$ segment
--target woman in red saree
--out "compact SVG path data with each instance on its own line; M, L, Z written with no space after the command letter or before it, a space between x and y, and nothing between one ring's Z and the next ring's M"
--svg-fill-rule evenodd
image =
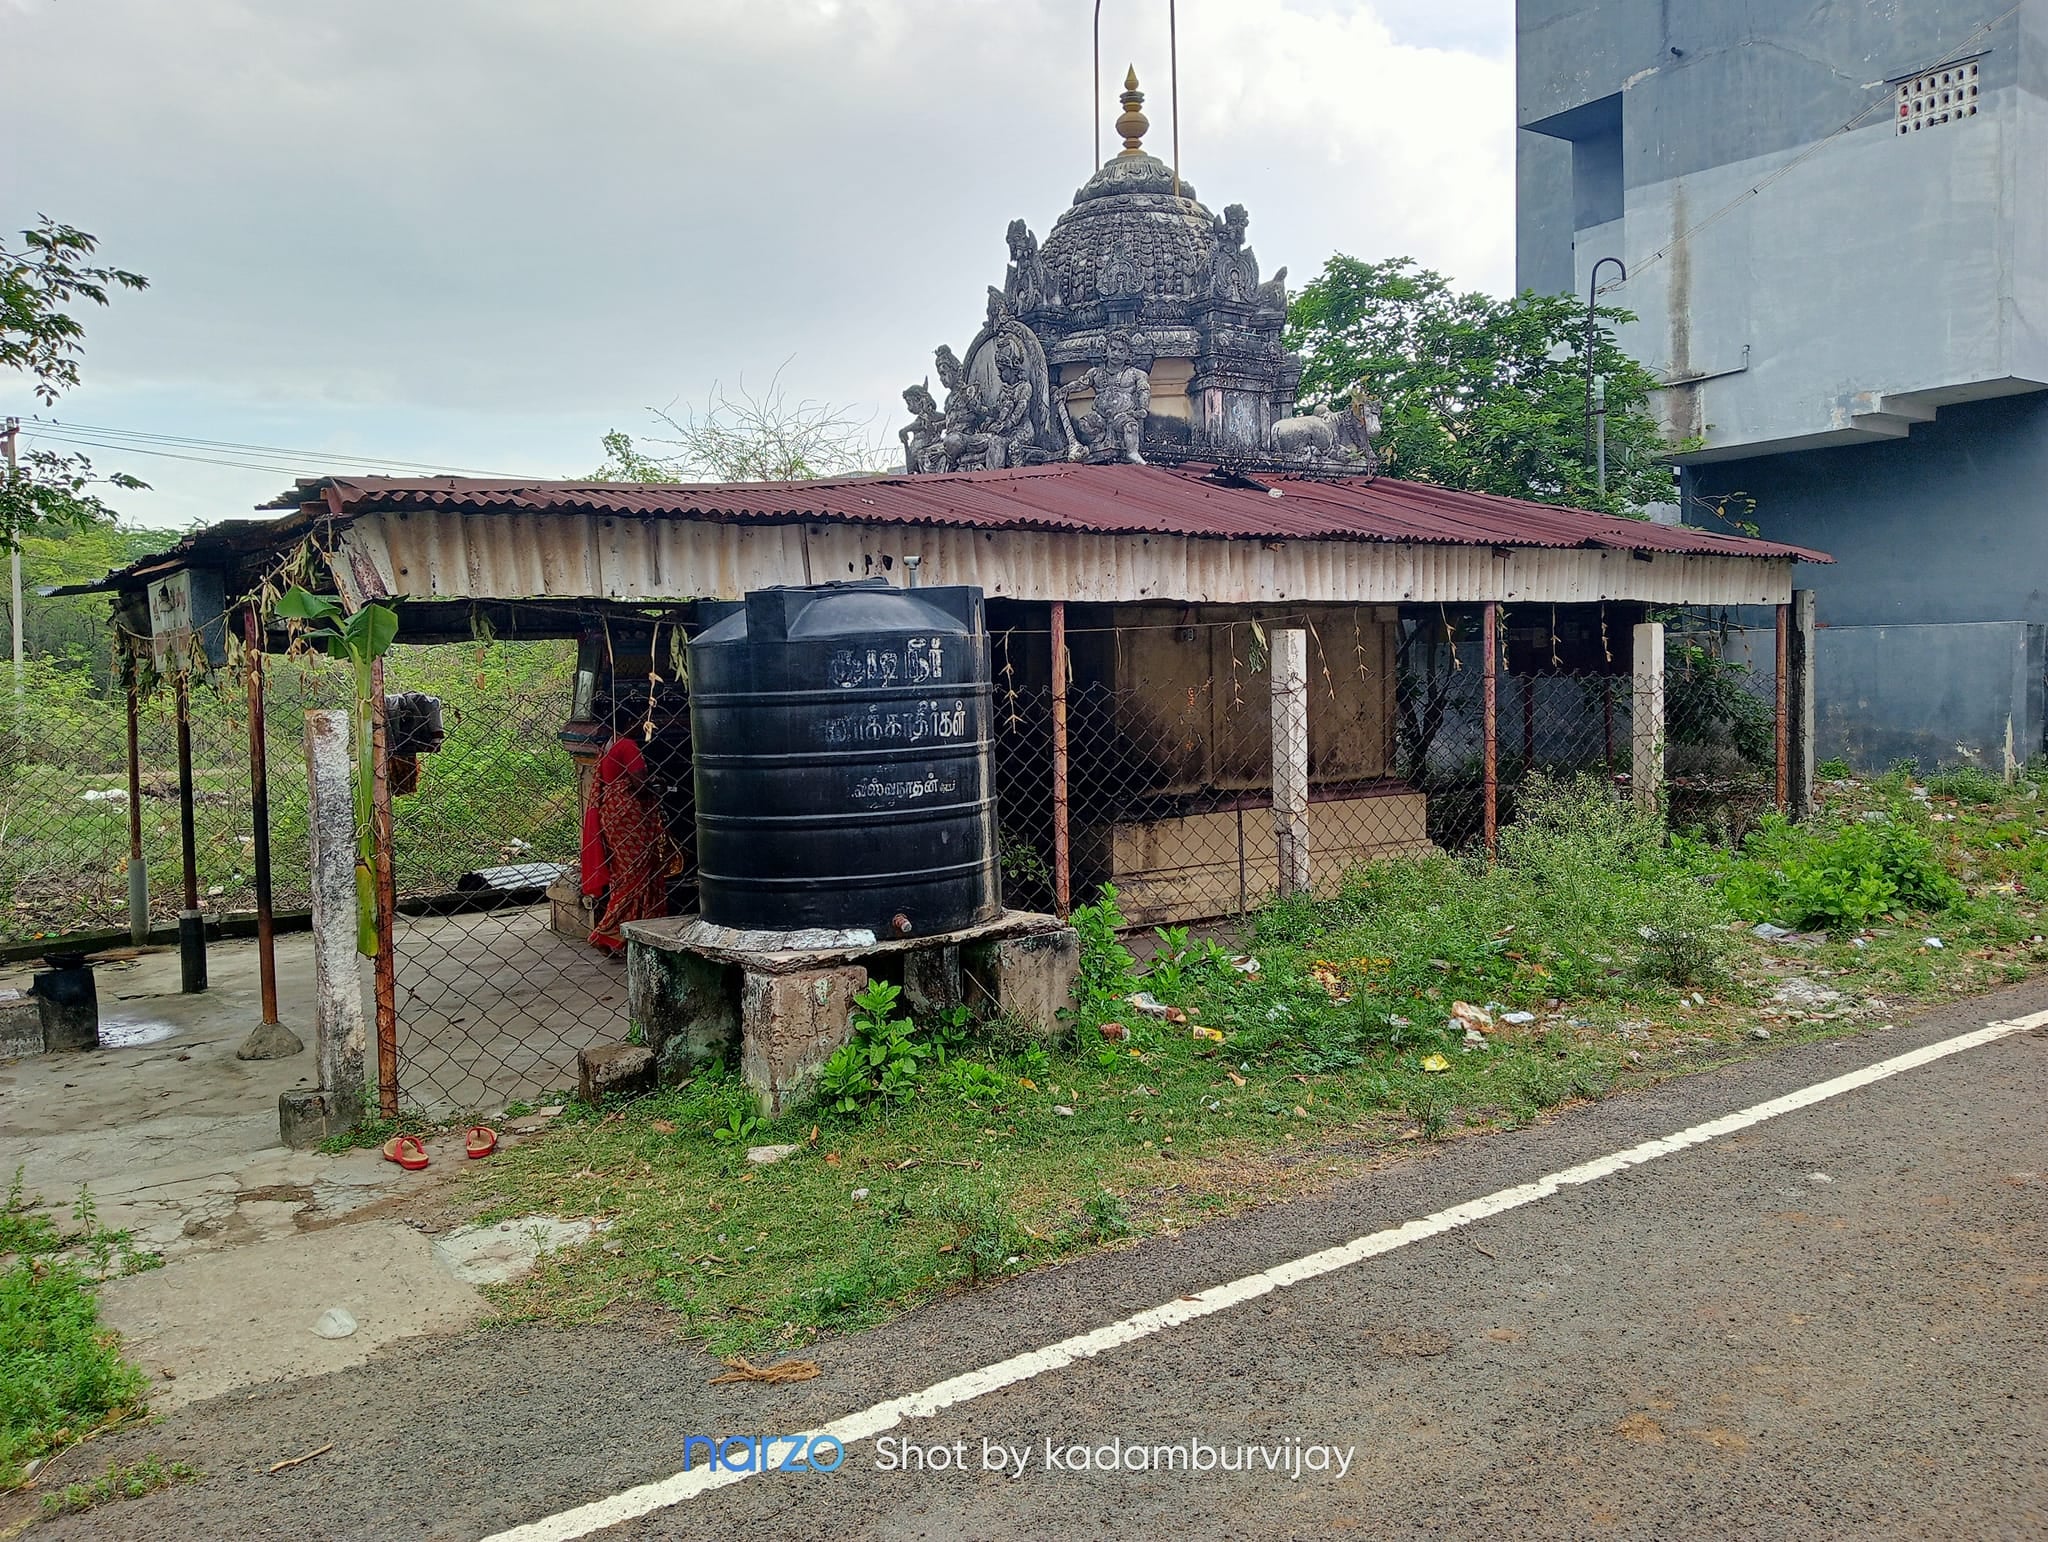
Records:
M620 929L628 922L661 917L667 913L667 889L672 853L658 797L649 783L648 763L639 744L629 736L615 736L599 761L584 824L581 857L583 894L599 901L600 915L589 940L604 951L617 952L625 945Z

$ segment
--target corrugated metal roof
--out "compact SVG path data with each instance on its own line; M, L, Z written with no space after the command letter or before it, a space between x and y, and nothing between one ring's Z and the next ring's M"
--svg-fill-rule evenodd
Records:
M467 478L330 477L303 481L267 508L316 509L341 521L369 511L474 510L757 522L836 521L1095 534L1152 534L1234 540L1347 540L1501 547L1586 548L1829 562L1827 554L1788 545L1390 479L1320 479L1297 476L1219 477L1199 467L1055 465L997 471L731 484L626 484Z

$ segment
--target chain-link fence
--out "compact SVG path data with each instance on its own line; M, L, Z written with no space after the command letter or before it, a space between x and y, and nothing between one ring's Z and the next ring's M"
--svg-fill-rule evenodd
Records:
M1280 879L1275 838L1271 638L1284 626L1306 632L1307 791L1304 815L1312 885L1333 887L1347 868L1388 855L1483 848L1490 831L1514 819L1518 792L1530 776L1594 775L1629 793L1638 763L1635 627L1641 607L1505 607L1497 614L1490 681L1482 610L1321 606L1210 621L1188 607L1130 607L1065 628L1065 768L1057 769L1051 630L1026 626L999 628L994 639L998 802L1005 901L1016 908L1052 909L1063 890L1076 904L1113 883L1126 918L1144 924L1238 915L1274 894ZM1673 825L1736 840L1779 796L1775 664L1743 653L1742 631L1724 616L1674 611L1665 616L1664 723L1648 732L1665 768L1660 793Z
M1533 774L1591 774L1629 791L1647 732L1665 767L1660 795L1674 825L1736 840L1782 796L1778 677L1767 624L1725 612L1665 612L1662 728L1640 724L1635 632L1641 606L1504 606L1497 614L1490 682L1481 608L1318 606L1226 611L1178 605L1071 607L1059 681L1045 607L991 608L1000 858L1007 905L1043 912L1114 884L1134 925L1239 915L1275 894L1273 641L1282 628L1305 632L1306 833L1310 882L1327 888L1358 863L1407 852L1483 850L1490 829L1513 821L1519 790ZM577 863L589 780L605 737L589 719L603 704L574 701L575 645L563 642L396 648L387 663L388 690L424 690L443 701L444 747L419 759L418 785L394 797L394 966L401 1103L437 1112L493 1108L573 1081L578 1049L628 1034L623 967L587 939L598 917L582 898ZM0 941L126 930L129 832L125 705L33 664L19 705L0 705ZM231 666L194 687L189 698L201 908L221 917L254 909L247 679ZM275 906L285 916L307 904L308 847L302 713L349 702L346 676L321 659L266 660L267 759ZM634 687L631 721L648 759L647 791L670 838L661 901L672 914L695 909L688 704L679 685ZM139 821L154 921L169 923L182 903L174 698L166 684L141 704Z
M174 923L183 901L175 692L163 681L140 702L136 720L139 798L130 803L126 699L98 693L83 673L32 659L19 697L0 695L0 945L128 931L130 837L138 837L147 872L149 916L154 926ZM190 686L188 704L199 908L214 919L253 912L255 906L249 699L245 675L224 668ZM345 704L346 683L319 661L272 659L265 673L266 750L275 908L303 911L309 900L305 765L300 726L305 709Z
M484 647L419 651L440 656L432 672L391 668L387 690L429 688L440 700L445 739L440 749L417 757L417 785L394 778L392 865L399 898L393 931L399 1090L403 1107L440 1114L492 1109L574 1083L578 1051L596 1041L626 1036L625 980L620 961L587 941L594 915L581 901L579 870L584 773L562 736L573 714L574 644L565 642Z

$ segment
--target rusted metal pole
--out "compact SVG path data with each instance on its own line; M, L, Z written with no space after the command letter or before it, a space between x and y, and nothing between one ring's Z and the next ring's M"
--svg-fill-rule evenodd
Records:
M143 853L139 724L140 706L138 667L133 652L123 647L123 679L126 702L129 918L132 941L139 947L148 941L150 918L146 862Z
M1790 658L1791 604L1781 604L1776 607L1775 672L1775 690L1776 806L1781 813L1787 811L1790 801Z
M196 854L195 800L190 723L189 674L182 661L174 677L175 718L183 887L179 926L182 994L205 993L208 984L203 919L199 906Z
M250 606L244 614L249 715L252 836L262 1025L279 1024L274 935L269 809L267 791L267 746L264 707L263 632L255 607Z
M395 882L392 845L393 831L386 710L384 661L380 658L372 664L372 777L373 878L376 901L377 954L373 962L373 974L377 1040L379 1105L384 1118L395 1118L399 1111L394 941Z
M1050 606L1050 630L1053 781L1053 864L1055 911L1064 920L1071 912L1069 811L1068 716L1065 601L1054 600Z
M1498 830L1498 602L1488 601L1483 608L1482 643L1483 655L1483 839L1489 857L1496 853Z

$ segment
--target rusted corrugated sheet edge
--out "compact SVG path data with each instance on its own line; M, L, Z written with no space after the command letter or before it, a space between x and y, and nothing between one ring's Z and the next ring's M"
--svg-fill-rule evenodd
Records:
M1060 534L828 522L769 524L627 519L596 515L506 515L472 510L360 515L341 532L343 546L367 559L391 593L420 599L535 598L652 601L737 597L760 586L875 576L901 577L903 556L917 554L925 584L977 584L994 598L1077 601L1416 603L1642 601L1659 604L1778 604L1790 600L1792 561L1696 554L1661 555L1650 561L1608 550L1525 548L1508 552L1439 543L1246 542L1153 535Z
M1458 492L1388 479L1350 482L1276 479L1277 498L1250 486L1222 485L1185 469L1139 466L1033 468L941 476L715 485L601 484L464 479L333 478L321 486L337 511L459 509L746 522L837 521L1108 534L1147 533L1219 538L1417 541L1445 544L1608 548L1830 560L1824 554L1739 536L1614 518L1486 494Z

